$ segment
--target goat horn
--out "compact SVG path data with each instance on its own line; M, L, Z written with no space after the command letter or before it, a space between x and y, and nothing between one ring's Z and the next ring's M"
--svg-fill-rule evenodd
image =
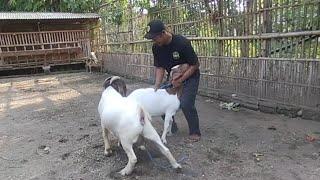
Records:
M120 77L118 76L113 76L110 81L110 84L114 83L112 82L118 79L120 79Z

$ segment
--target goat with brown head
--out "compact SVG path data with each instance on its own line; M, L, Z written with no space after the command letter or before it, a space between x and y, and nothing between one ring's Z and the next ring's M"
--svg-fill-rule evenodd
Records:
M104 89L105 89L110 86L111 86L124 97L126 97L127 91L126 85L124 81L118 76L113 76L109 77L105 80L103 85Z
M109 138L111 133L119 140L128 158L128 163L119 173L122 175L129 175L134 169L134 167L137 162L137 158L133 149L133 144L137 142L139 137L142 136L156 144L160 150L167 158L174 169L181 169L181 165L177 163L169 150L162 142L159 136L151 123L151 119L150 114L146 111L142 105L135 100L126 96L126 90L125 82L117 76L112 76L114 77L107 78L104 83L104 88L107 88L102 93L98 107L98 111L101 119L102 134L104 142L104 151L107 156L112 155L111 146ZM154 90L151 91L155 94Z
M170 77L171 77L170 82L172 82L174 80L181 78L183 75L188 69L190 65L186 63L184 64L177 65L171 68ZM175 87L170 88L166 89L169 94L177 94L179 98L182 92L183 86L181 83L181 86Z
M188 69L190 65L186 63L184 64L180 64L175 66L171 68L171 80L175 80L182 77L183 75Z

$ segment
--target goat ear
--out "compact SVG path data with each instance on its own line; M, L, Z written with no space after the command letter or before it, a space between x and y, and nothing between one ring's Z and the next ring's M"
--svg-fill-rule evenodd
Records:
M125 82L123 80L119 80L118 82L117 80L117 86L120 94L124 97L126 97L127 90Z
M110 81L112 77L113 76L109 77L107 79L106 78L104 82Z
M108 84L110 83L107 83L111 80L112 76L110 77L109 77L106 79L105 80L103 84L103 87L106 89L109 85Z

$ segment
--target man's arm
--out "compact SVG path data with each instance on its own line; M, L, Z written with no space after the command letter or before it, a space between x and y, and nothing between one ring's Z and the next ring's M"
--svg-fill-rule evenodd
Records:
M172 83L174 87L178 87L183 84L181 83L184 81L194 74L195 71L198 70L200 65L198 61L195 65L190 65L188 69L184 72L182 76L178 77L177 79L173 79L172 82Z
M200 65L198 61L195 65L190 65L189 67L185 72L179 79L180 82L183 82L184 81L194 74L195 71L198 70Z
M155 72L155 92L158 88L159 90L159 88L161 84L165 73L165 69L161 67L156 67Z
M181 77L172 82L172 84L176 87L180 85L184 81L194 74L196 70L198 70L200 65L199 62L198 58L192 46L190 41L186 39L183 50L181 52L182 57L188 61L186 62L190 65L188 69L183 73Z

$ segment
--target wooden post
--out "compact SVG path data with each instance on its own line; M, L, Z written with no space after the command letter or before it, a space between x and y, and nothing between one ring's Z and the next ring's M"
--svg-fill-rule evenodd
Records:
M266 61L268 59L262 59L260 60L259 61L259 77L258 82L259 80L258 84L259 82L258 89L259 87L258 94L258 103L259 101L259 100L263 98L262 95L263 97L263 91L264 93L263 88L264 90L263 86L264 88L263 84L263 80L265 75Z
M251 33L251 26L255 25L250 20L250 16L254 15L252 13L252 7L254 2L250 1L247 1L246 8L247 8L246 11L247 14L244 19L244 31L243 35L246 36L251 35L252 31ZM250 41L248 40L243 40L241 44L241 57L249 57L249 45Z
M224 1L218 1L218 5L219 19L219 24L220 30L219 34L221 38L222 37L224 36L224 32L223 19L222 17L224 17L223 11ZM218 70L217 74L218 76L217 85L217 89L219 89L221 85L220 84L221 75L221 71L223 67L221 67L221 58L219 58L218 61ZM218 57L223 56L224 50L224 40L218 40Z
M132 6L133 8L133 4L132 0L129 0L129 24L128 28L130 29L128 29L129 35L129 42L130 42L134 41L133 30L134 32L133 19L133 11ZM129 45L132 53L134 52L134 44L130 43Z
M263 1L264 5L263 22L263 33L271 33L272 31L272 19L270 11L270 9L272 6L272 0L265 0ZM266 61L265 59L258 62L262 65L260 66L259 81L259 93L258 98L262 98L264 92L263 89L265 83L264 83L263 79L265 78ZM271 50L271 38L267 39L264 39L262 45L262 56L264 57L268 57L272 54L270 54ZM274 68L271 66L269 66L270 69Z
M177 6L176 1L173 1L172 4L171 15L170 20L171 18L171 26L170 28L171 32L175 33L179 33L175 31L175 27L172 25L178 22L174 21L174 19L179 19L176 6Z
M219 36L222 37L224 36L224 32L223 19L222 17L224 17L223 12L224 1L219 1L218 4L219 18L220 16L219 23L219 27L220 29ZM223 41L224 40L220 40L218 46L219 50L218 52L218 56L223 56L223 51L224 49L223 44L224 46Z
M263 23L263 33L271 33L272 31L272 19L270 11L270 9L272 6L272 0L264 0L264 6ZM262 56L267 57L271 56L270 55L271 44L271 40L269 39L265 39L262 45L263 46L262 51L263 49L263 53Z
M4 65L4 59L2 55L2 49L0 47L0 66Z

